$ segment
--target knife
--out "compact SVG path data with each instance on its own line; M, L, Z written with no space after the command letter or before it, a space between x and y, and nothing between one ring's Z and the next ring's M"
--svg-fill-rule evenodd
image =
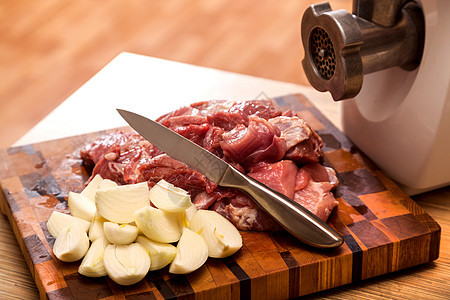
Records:
M235 188L244 192L253 198L259 207L272 216L277 223L297 239L308 245L319 248L332 248L340 246L343 242L343 238L332 228L311 212L291 199L244 174L233 167L215 155L159 123L135 113L120 109L116 109L133 129L159 149L175 159L184 163L193 169L197 170L209 179L221 186Z

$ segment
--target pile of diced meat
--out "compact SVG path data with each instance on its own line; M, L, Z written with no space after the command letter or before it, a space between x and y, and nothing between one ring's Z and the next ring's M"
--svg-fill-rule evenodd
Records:
M195 103L160 117L157 121L208 150L251 177L284 194L305 207L325 221L337 203L331 191L338 183L334 170L321 164L323 142L313 129L291 111L283 112L270 100L255 100L251 101L212 101ZM150 187L162 179L188 191L194 204L200 209L212 209L227 217L239 230L274 230L279 229L278 225L256 205L252 199L238 190L220 187L197 171L163 153L149 142L135 132L118 131L103 136L81 150L80 154L85 165L92 167L92 176L99 174L120 184L129 184L147 181Z

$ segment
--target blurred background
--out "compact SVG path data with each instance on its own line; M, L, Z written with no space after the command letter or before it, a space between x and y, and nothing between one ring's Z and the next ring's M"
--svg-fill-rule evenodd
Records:
M292 0L242 0L238 1L216 0L181 0L159 1L136 0L1 0L0 8L0 148L7 148L121 52L125 51L234 72L301 84L308 84L301 67L303 53L300 37L300 26L301 16L308 6L322 1ZM333 9L346 9L351 11L351 0L330 0ZM71 116L85 122L81 116Z

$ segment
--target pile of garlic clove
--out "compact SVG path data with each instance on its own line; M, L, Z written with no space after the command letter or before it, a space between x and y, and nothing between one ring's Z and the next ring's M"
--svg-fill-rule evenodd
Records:
M121 285L132 285L143 279L149 271L159 270L169 265L169 272L175 274L186 274L195 271L205 263L208 257L223 258L236 253L242 246L242 238L238 230L225 218L216 212L196 209L187 192L163 180L150 189L146 182L119 186L114 182L96 175L81 193L70 192L67 199L71 216L54 210L47 223L48 232L56 239L52 250L57 258L66 262L82 260L77 272L88 277L100 277L108 275L112 280Z

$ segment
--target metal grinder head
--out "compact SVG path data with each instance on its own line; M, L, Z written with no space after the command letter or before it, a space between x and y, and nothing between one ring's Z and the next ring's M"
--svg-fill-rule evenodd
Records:
M401 0L353 0L353 15L345 10L332 11L328 2L312 5L305 12L302 19L301 29L302 39L305 55L302 64L307 77L312 86L322 92L329 91L335 100L351 98L357 95L361 89L364 75L396 66L409 70L413 70L419 65L423 50L425 29L423 13L419 5L415 1Z

